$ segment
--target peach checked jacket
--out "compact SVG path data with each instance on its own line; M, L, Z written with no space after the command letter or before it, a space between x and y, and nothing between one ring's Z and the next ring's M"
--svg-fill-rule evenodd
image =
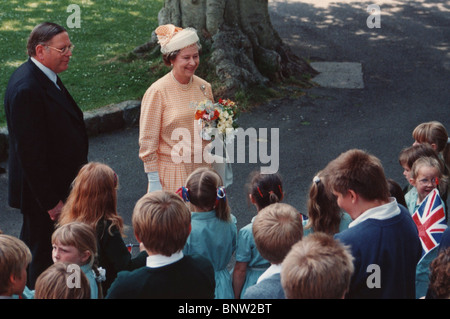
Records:
M199 144L201 144L201 153L208 142L201 139L198 127L194 117L196 103L209 99L213 101L213 96L211 86L208 82L194 75L191 84L181 84L175 80L170 72L149 86L142 100L141 107L139 135L139 157L143 162L145 172L158 171L163 190L175 192L179 187L183 186L189 174L198 167L208 165L202 157L195 156L195 148L198 154ZM184 157L182 161L178 160L174 161L172 157L172 151L175 145L177 149L191 149L191 158ZM182 138L177 132L189 132L190 140L186 138L186 133ZM187 155L180 151L180 155Z

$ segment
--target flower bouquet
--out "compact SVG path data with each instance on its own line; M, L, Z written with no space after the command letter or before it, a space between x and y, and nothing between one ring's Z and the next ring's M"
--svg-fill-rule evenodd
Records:
M206 140L213 140L217 134L222 135L225 142L226 143L233 141L238 126L237 122L238 112L238 108L237 104L229 99L220 99L217 103L207 100L201 102L196 105L195 120L198 120L199 125L201 125L201 137Z
M214 144L215 154L210 153L212 167L219 173L226 188L233 183L233 176L230 157L229 159L226 145L224 144L229 144L233 141L236 134L238 125L237 120L239 114L237 104L229 99L220 99L217 103L207 100L201 102L195 105L195 118L200 126L200 135L205 140L213 140L210 146Z

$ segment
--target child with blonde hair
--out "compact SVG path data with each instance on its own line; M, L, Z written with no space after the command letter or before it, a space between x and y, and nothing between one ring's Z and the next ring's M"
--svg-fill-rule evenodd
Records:
M80 222L72 222L58 227L52 235L52 248L53 246L52 257L54 262L61 262L77 264L85 274L90 283L91 293L90 292L91 299L102 299L102 290L101 283L105 278L103 271L103 269L97 267L97 240L94 230L87 224Z
M430 157L421 157L414 162L410 174L410 182L413 187L405 196L405 198L410 214L413 215L431 191L437 188L441 181L445 180L447 178L442 176L440 163L436 158ZM429 266L433 259L437 257L438 246L427 253L417 264L416 277L416 298L420 298L425 296L429 285Z
M27 268L30 263L32 258L30 250L23 241L15 237L0 233L0 299L13 298L13 294L20 297L26 288L27 276Z
M117 211L117 200L118 176L108 165L96 162L90 162L81 168L80 172L75 179L70 194L61 214L59 221L59 225L63 225L74 221L79 221L90 225L96 232L98 247L99 266L106 270L106 280L102 282L102 287L103 293L105 296L109 287L116 277L118 272L124 270L131 270L144 266L147 255L145 251L143 251L133 259L127 248L122 236L123 232L123 220Z
M446 172L445 164L435 150L431 145L427 143L421 144L416 144L406 148L401 151L399 155L399 162L404 170L403 174L408 182L408 186L405 189L404 193L406 194L414 188L410 183L411 171L413 165L416 160L422 157L430 157L434 159L439 162L440 169L443 175L449 175ZM448 181L444 177L437 186L441 197L445 204L448 194ZM446 208L447 211L447 205Z
M191 219L192 231L188 238L183 251L186 255L198 254L207 258L213 265L215 272L215 279L216 283L215 296L216 299L234 299L231 275L227 268L229 263L236 248L237 233L236 220L235 216L231 214L224 186L220 175L212 169L207 167L203 167L195 170L186 180L186 185L180 188L178 192L189 205L191 209Z
M414 139L413 145L424 144L428 144L435 150L438 155L444 166L442 172L443 175L450 176L450 140L448 133L446 129L442 123L437 121L429 121L431 122L420 123L413 131L412 136ZM447 199L448 190L449 186L447 182L445 185L441 184L440 189L441 198L442 198L445 204L446 210L448 210ZM446 213L446 219L448 218L447 211Z
M285 297L281 282L281 276L282 262L294 244L303 238L303 230L301 214L292 206L284 203L276 203L263 208L257 215L253 223L253 233L256 245L262 257L269 261L271 265L258 279L256 284L248 288L243 296L243 299L284 299Z
M349 247L342 244L327 233L315 232L301 240L295 244L282 262L281 281L287 299L343 299L349 287L351 278L354 270L353 257Z
M414 144L421 144L426 143L430 145L440 156L448 168L450 165L450 146L449 137L446 129L443 124L437 121L431 121L429 122L421 123L413 130L412 135L415 141Z
M87 278L83 271L78 272L67 263L57 262L45 270L37 279L35 287L35 299L90 299L90 286Z
M439 186L440 183L447 183L447 177L442 175L441 166L438 160L432 157L421 157L413 163L410 173L410 184L414 187L404 196L410 213L414 214L417 209L422 202L431 191Z
M270 262L262 257L257 248L254 240L252 228L255 217L253 217L250 223L240 229L238 235L236 253L236 261L233 272L233 283L234 295L237 300L244 295L247 288L255 284L260 276L270 267ZM258 171L253 171L250 176L250 180L247 186L247 190L248 198L252 204L256 207L257 213L261 210L269 205L283 201L284 196L282 184L282 177L278 174L262 174Z
M182 250L190 233L191 225L191 213L181 198L172 192L162 191L155 191L145 195L137 202L133 212L132 222L136 238L144 247L148 254L146 266L133 271L123 271L119 273L117 278L113 283L106 297L108 299L120 299L129 298L146 299L150 298L157 299L213 299L215 287L214 276L214 270L211 262L204 257L197 255L185 255Z

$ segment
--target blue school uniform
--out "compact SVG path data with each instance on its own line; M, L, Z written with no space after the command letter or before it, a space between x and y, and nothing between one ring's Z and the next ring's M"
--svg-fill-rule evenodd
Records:
M227 268L232 256L236 249L237 233L236 218L232 214L230 222L223 221L217 218L215 210L207 212L191 212L191 223L192 229L182 252L186 255L198 254L210 260L214 268L216 285L215 294L215 299L233 299L234 295L231 275Z
M414 187L412 187L405 195L405 199L407 206L408 210L412 216L419 206L417 203L418 196L417 189Z
M344 212L343 211L341 218L341 220L339 226L339 231L337 232L341 232L347 229L348 229L349 225L352 221L352 219L348 213ZM313 233L313 229L311 228L305 228L308 222L308 219L307 219L303 221L303 237Z
M369 299L402 299L415 297L415 284L416 266L421 254L421 246L416 227L405 207L399 205L400 213L386 219L369 218L333 236L346 245L350 245L351 251L354 258L354 271L346 298ZM373 264L378 266L381 270L380 287L375 288L368 285L368 266ZM393 206L383 205L376 209L392 210Z
M83 264L80 268L86 276L88 280L90 285L90 289L91 293L90 294L91 298L89 299L98 299L98 287L95 274L91 266L92 265L86 264L84 266Z
M242 298L247 288L256 284L258 279L270 266L270 262L263 258L260 254L256 246L253 235L252 228L255 217L254 217L249 224L240 229L237 242L236 257L236 261L240 262L244 262L248 263L247 268L245 281L242 288L240 296Z
M416 283L415 281L416 289L416 298L420 298L426 296L429 284L430 266L431 262L437 257L438 253L439 245L430 251L418 262L416 270ZM416 212L420 205L421 204L417 204L418 198L418 194L417 190L414 186L405 196L405 200L408 207L408 210L411 216ZM445 212L445 206L444 209Z

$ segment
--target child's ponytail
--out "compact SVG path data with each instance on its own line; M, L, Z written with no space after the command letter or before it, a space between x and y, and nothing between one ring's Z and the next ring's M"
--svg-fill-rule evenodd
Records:
M284 197L284 193L283 193L281 176L278 174L261 174L260 172L254 171L250 177L250 182L247 187L248 187L248 193L251 195L258 207L258 209L262 209L272 204L277 203L282 201Z
M231 217L230 208L228 204L228 200L226 194L225 187L220 185L217 189L216 193L215 208L216 216L220 219L226 221L231 221Z
M187 185L180 188L177 192L183 199L186 202L190 202L191 204L204 211L215 210L217 218L226 221L231 221L231 212L223 183L220 175L215 170L205 167L196 169L187 179L186 184Z
M308 212L308 221L304 229L308 229L312 228L316 232L323 232L332 235L338 232L341 218L341 212L339 207L335 198L325 186L325 176L321 176L318 174L313 179L313 181L310 187L309 196L307 204Z

